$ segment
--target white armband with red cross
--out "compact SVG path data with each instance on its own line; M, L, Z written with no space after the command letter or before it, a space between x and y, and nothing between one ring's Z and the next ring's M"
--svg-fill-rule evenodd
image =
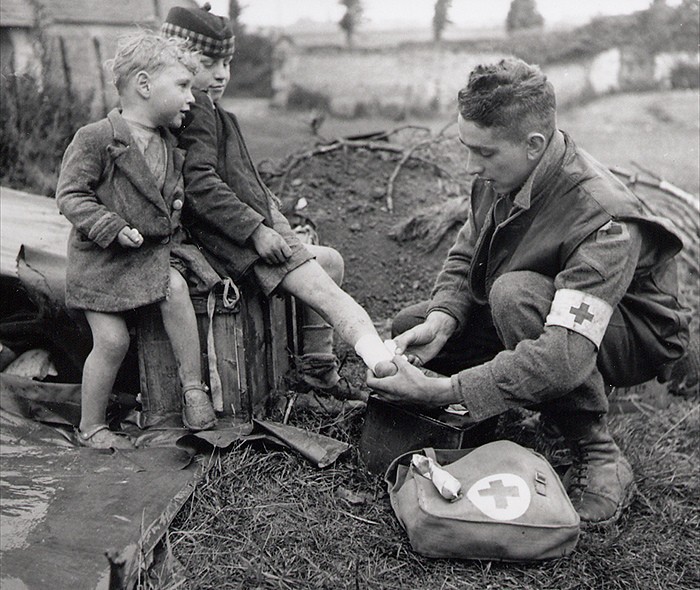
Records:
M613 307L603 300L587 293L571 289L558 289L555 294L549 313L545 321L545 326L561 326L578 333L589 339L599 348L613 312Z

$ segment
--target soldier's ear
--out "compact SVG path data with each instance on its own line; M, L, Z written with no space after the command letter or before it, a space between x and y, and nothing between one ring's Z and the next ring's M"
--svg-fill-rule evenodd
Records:
M543 134L535 132L531 132L527 138L527 148L528 158L531 160L538 160L544 152L547 146L547 140Z
M135 87L137 92L144 98L149 98L151 94L151 82L149 74L145 71L141 70L135 74Z

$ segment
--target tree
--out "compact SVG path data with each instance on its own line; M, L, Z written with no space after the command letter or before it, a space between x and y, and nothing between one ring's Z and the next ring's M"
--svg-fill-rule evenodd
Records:
M638 44L651 55L658 53L668 47L675 32L671 30L669 26L674 10L666 4L666 0L654 0L648 9L635 13L635 27L638 38Z
M544 19L537 9L536 0L512 0L506 21L506 28L509 33L521 29L526 29L541 28L544 23Z
M674 33L672 43L674 48L678 50L692 52L697 50L698 39L700 36L700 3L696 0L682 0L681 4L677 6L670 22L670 26Z
M273 43L269 37L247 32L245 24L241 20L241 15L244 9L238 0L229 0L229 16L235 37L235 55L231 65L232 71L236 74L231 76L231 81L227 89L227 93L239 96L272 96L272 63Z
M243 10L238 0L229 0L229 17L233 30L235 36L240 36L243 32L243 26L240 20L241 14Z
M433 38L435 42L439 42L442 38L442 35L447 25L452 23L448 17L448 13L451 7L452 0L436 0L435 4L433 20L432 19L433 33Z
M344 31L348 47L353 47L354 43L354 35L361 22L363 11L361 0L340 0L340 4L344 6L346 11L339 23L340 28Z

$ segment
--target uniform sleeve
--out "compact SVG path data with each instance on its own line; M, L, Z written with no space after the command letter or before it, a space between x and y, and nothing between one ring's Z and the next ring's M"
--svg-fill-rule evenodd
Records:
M192 105L192 120L179 134L180 146L186 150L184 173L188 213L199 223L242 246L265 218L242 201L217 172L219 151L216 121L216 113L207 96L198 94L196 103Z
M56 191L56 201L60 211L80 233L104 248L108 246L114 241L121 230L128 225L124 219L110 210L98 200L96 193L104 167L103 156L104 152L96 138L84 129L80 129L64 153Z
M598 346L613 310L627 291L637 266L642 245L642 235L636 223L612 221L587 238L572 254L563 269L554 279L555 296L541 335L536 339L520 341L514 350L500 352L492 361L456 374L452 378L453 390L461 395L473 418L480 420L501 413L511 408L525 406L552 399L573 390L584 382L596 365Z
M445 312L455 318L458 323L458 330L463 326L468 316L472 303L472 299L468 285L468 277L474 252L476 237L476 230L471 217L461 229L445 261L432 290L428 312L437 310Z

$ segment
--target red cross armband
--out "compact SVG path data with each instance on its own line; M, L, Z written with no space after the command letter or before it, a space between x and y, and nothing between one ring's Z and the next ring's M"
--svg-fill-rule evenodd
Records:
M599 348L613 311L613 307L603 300L587 293L571 289L558 289L555 294L549 313L545 321L545 326L561 326L578 333L590 340Z

